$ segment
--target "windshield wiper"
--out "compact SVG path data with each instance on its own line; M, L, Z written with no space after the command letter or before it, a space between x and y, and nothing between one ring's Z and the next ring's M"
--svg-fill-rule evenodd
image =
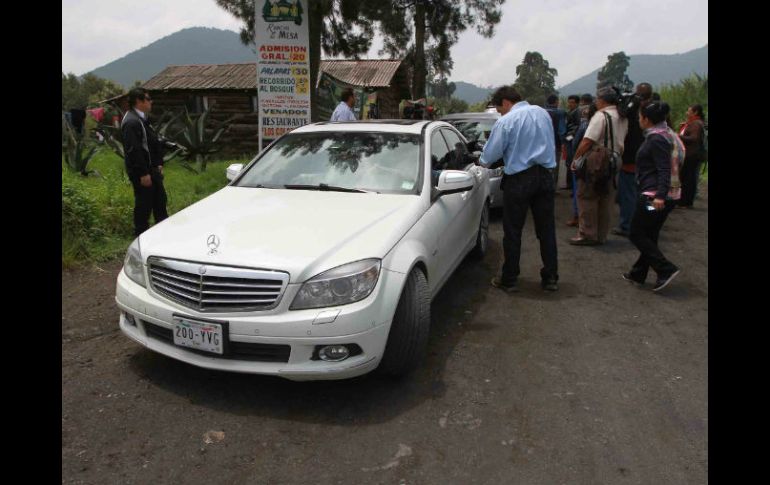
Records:
M257 184L255 185L240 185L240 187L251 188L257 188L276 189L280 187L276 186L270 185Z
M342 192L361 193L371 193L373 192L361 189L349 188L336 186L332 186L324 183L321 183L317 185L306 184L308 185L296 184L284 185L284 188L292 190L307 190L330 191Z

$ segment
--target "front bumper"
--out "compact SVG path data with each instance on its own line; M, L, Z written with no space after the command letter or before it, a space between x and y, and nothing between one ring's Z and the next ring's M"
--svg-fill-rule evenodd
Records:
M200 313L170 301L133 282L121 271L117 280L116 302L121 311L119 327L124 334L141 345L166 356L204 368L236 372L273 375L293 380L328 380L349 378L365 374L376 368L383 355L392 319L406 275L383 269L374 291L364 300L348 305L310 310L288 311L289 306L300 286L296 284L289 285L279 305L274 310L259 312L222 314ZM230 343L288 345L290 350L287 362L266 362L240 359L231 355L227 358L195 352L156 337L157 332L147 332L148 324L172 330L174 315L228 322ZM357 344L363 351L338 363L311 359L318 345ZM319 324L321 313L328 317L328 311L339 312L331 322ZM133 316L135 325L128 323L125 312Z

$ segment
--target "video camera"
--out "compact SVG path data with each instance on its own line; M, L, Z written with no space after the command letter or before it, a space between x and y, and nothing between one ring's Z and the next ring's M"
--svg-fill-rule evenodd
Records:
M639 95L634 92L628 92L622 93L618 88L613 86L612 89L615 90L618 96L618 103L617 107L618 111L622 116L627 117L631 114L638 112L638 109L641 103L642 99Z

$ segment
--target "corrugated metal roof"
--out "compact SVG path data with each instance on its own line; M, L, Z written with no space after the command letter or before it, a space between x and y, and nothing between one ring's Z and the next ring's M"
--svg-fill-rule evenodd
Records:
M325 60L321 62L321 71L325 72L329 75L341 81L351 85L363 87L389 87L392 79L401 63L401 60Z
M194 90L203 89L257 89L256 68L256 63L243 63L239 64L179 65L169 66L142 85L142 87L151 90L184 89ZM363 87L388 87L401 62L400 60L322 60L320 68L324 72L341 81L351 85Z
M154 90L177 89L256 89L256 63L246 64L225 64L169 66L142 85L143 88Z

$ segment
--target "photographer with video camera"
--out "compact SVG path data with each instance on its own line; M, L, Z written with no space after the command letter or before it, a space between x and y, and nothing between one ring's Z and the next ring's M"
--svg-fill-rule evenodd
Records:
M148 121L148 116L152 107L152 100L148 92L142 88L133 88L128 95L130 108L125 114L121 124L124 148L126 172L133 186L135 199L134 216L134 232L136 237L149 228L149 217L152 212L156 224L167 218L167 197L163 182L163 153L164 145Z
M644 82L638 84L634 93L623 93L617 110L628 119L628 132L625 139L621 166L618 175L618 188L616 200L620 210L620 214L618 227L612 230L612 234L629 237L631 220L635 210L638 193L635 178L635 155L644 140L643 131L640 126L638 118L640 107L647 104L652 100L653 90L651 84Z

